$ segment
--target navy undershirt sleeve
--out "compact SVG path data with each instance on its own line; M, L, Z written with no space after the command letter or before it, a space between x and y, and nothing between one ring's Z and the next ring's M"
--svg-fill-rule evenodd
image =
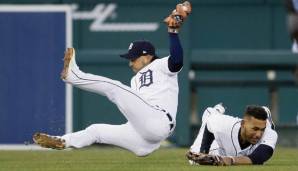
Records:
M263 144L262 144L259 146L249 155L248 156L252 162L252 163L256 165L260 165L262 164L269 159L270 159L273 154L273 148L267 145Z
M170 56L168 60L168 67L171 72L179 72L183 65L183 50L179 39L178 34L174 33L169 33L170 45Z
M215 138L213 133L212 133L207 129L207 125L206 124L204 131L202 140L200 150L201 154L202 153L208 154L210 149L210 147L212 143Z

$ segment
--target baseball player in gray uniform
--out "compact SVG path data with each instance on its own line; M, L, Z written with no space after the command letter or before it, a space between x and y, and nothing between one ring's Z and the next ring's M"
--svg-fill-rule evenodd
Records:
M75 48L67 48L64 59L64 66L61 77L64 81L81 89L105 96L118 107L118 108L128 121L124 124L120 125L98 124L93 124L84 130L60 136L53 136L43 133L35 133L33 136L33 141L43 147L57 149L64 149L69 147L80 148L96 143L105 144L109 144L121 147L130 151L139 156L145 156L151 153L160 147L160 143L173 133L176 123L176 115L178 103L178 85L177 76L183 65L183 50L178 37L178 30L186 17L190 12L191 8L189 3L178 4L176 8L165 21L168 27L170 50L170 55L163 58L158 58L155 52L155 48L149 41L141 40L132 42L129 46L127 53L119 56L128 60L129 65L136 74L131 80L131 86L129 87L117 81L105 77L82 72L76 62Z
M243 119L225 115L225 109L220 103L214 107L208 107L205 111L202 117L202 124L197 137L187 154L190 164L213 165L232 165L255 164L262 164L269 159L270 159L273 154L278 137L275 128L270 111L266 106L248 105L244 113Z

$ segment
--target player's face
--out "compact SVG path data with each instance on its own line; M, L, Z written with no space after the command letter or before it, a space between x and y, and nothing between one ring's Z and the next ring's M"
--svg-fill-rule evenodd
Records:
M150 58L147 56L140 56L139 58L132 60L129 61L129 65L135 73L136 73L151 62L151 58Z
M245 116L242 124L242 128L244 132L240 135L243 136L242 139L252 144L256 144L262 137L266 127L266 120L262 120L254 118L255 117L247 116L246 118Z

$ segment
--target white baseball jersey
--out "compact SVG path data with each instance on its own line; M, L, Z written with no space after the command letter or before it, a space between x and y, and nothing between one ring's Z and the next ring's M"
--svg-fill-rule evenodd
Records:
M196 152L200 152L200 146L205 126L206 124L209 131L214 134L214 140L210 148L209 154L216 154L224 156L246 156L252 153L258 146L262 144L270 146L274 149L277 141L277 132L271 129L271 124L267 121L266 129L262 137L258 143L254 145L251 145L246 148L242 150L238 139L238 135L241 125L241 121L242 119L222 114L212 108L207 108L204 113L205 116L202 127L197 138L191 148L191 151Z
M168 111L175 119L177 110L178 102L178 91L179 93L177 77L178 72L171 72L168 67L168 57L163 57L165 58L156 59L152 62L140 70L131 80L131 88L136 91L149 103L154 106L157 106Z

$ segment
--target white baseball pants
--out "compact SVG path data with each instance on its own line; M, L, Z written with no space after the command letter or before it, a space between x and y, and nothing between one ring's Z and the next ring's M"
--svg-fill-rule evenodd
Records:
M94 143L99 143L115 145L129 150L140 156L145 156L159 148L160 142L166 139L171 133L174 128L170 129L170 124L174 124L170 120L164 111L159 110L144 100L134 90L118 81L112 80L108 78L91 74L88 74L81 71L73 59L70 64L68 75L65 81L81 89L96 93L107 97L111 101L116 104L119 109L128 121L126 124L120 125L94 124L83 130L78 132L67 134L61 137L66 140L66 147L72 147L79 148L90 145Z

